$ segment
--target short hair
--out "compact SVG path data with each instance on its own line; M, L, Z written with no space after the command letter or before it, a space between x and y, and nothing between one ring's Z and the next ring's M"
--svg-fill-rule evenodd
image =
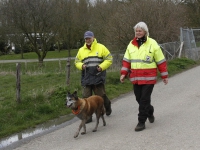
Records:
M144 32L145 31L147 36L149 36L149 33L148 28L145 22L140 22L138 23L134 26L134 30L135 32L137 28L141 28Z

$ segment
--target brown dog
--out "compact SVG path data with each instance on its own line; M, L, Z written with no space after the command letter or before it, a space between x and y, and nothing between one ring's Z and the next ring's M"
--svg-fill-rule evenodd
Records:
M92 115L94 112L96 115L96 125L94 129L93 130L94 133L95 131L96 133L99 122L100 117L101 117L103 121L103 125L105 126L106 124L105 120L103 114L104 116L105 110L104 105L104 101L102 97L95 95L89 97L84 99L82 99L77 96L77 92L76 91L72 94L71 95L69 91L66 98L66 103L67 107L71 108L72 109L72 113L76 115L76 116L82 120L81 124L80 124L78 129L75 135L74 134L74 138L78 137L80 131L83 126L84 131L80 134L86 134L86 126L85 124L86 122Z

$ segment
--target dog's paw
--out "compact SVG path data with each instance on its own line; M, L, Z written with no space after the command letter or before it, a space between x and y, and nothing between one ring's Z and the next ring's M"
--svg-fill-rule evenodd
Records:
M93 129L93 132L96 132L97 130L98 129Z
M86 134L86 132L81 132L81 136L82 135Z
M106 123L103 123L103 126L106 126Z
M74 136L74 138L78 137L79 133L76 133Z

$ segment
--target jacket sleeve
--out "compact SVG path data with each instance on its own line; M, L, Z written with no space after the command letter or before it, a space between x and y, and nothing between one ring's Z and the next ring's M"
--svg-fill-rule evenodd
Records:
M81 57L80 52L80 50L79 50L75 58L75 62L74 63L77 69L82 70L82 65L83 65L80 55Z
M163 79L166 78L168 78L167 63L163 53L159 45L158 46L156 49L154 56L155 61L157 65L159 71L161 75L162 80Z
M113 61L113 58L109 50L104 46L103 47L103 54L102 52L103 56L103 62L99 65L102 69L102 71L106 70L109 66L110 67Z
M131 68L131 61L130 60L129 49L127 48L122 61L122 65L121 72L120 70L121 75L128 75L129 71Z

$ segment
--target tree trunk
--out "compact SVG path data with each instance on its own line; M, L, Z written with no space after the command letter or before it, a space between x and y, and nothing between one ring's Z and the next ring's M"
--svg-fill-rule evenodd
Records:
M21 59L24 59L23 53L23 49L20 45L20 47L21 51L20 49L21 55Z
M70 85L70 58L69 56L67 60L66 71L67 71L66 78L66 84L69 85Z
M37 57L39 57L38 60L39 60L38 65L39 67L43 67L43 58L39 56Z

